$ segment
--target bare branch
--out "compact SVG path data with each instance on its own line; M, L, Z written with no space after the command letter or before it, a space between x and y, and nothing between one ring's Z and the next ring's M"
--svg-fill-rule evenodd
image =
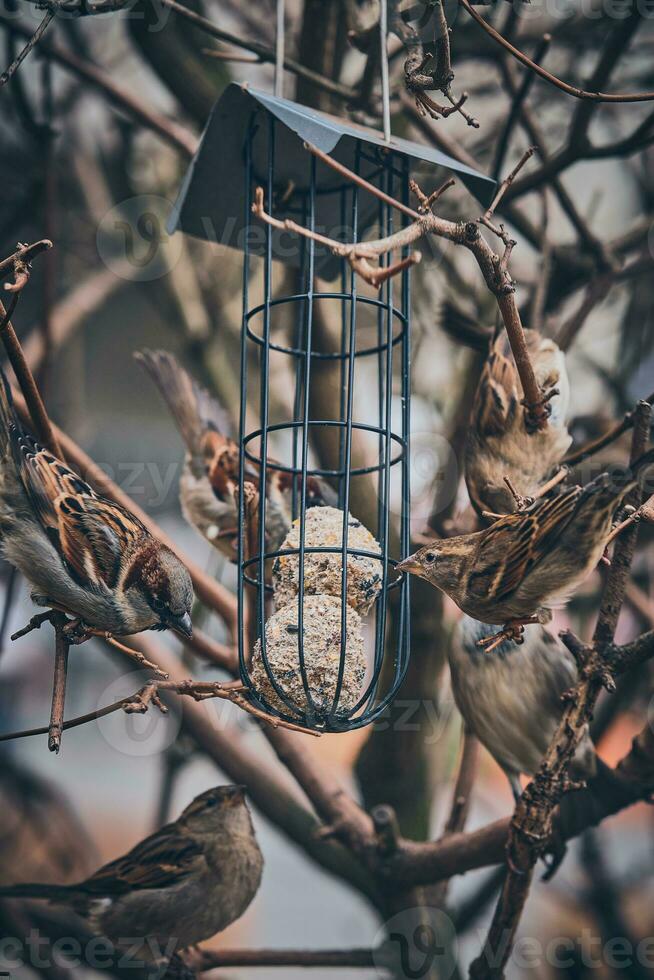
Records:
M521 109L528 96L536 76L532 73L526 72L520 85L513 94L510 108L503 131L497 144L492 172L494 177L497 181L501 172L514 128L520 117ZM550 34L546 33L542 38L535 52L534 59L538 63L544 58L552 39Z
M564 458L563 463L569 468L599 451L616 440L633 426L637 417L637 411L627 412L622 421L611 426L604 435L572 452ZM644 401L650 404L654 404L654 391Z
M0 76L0 88L8 82L19 68L30 52L38 43L45 33L49 25L56 15L57 7L54 2L47 11L42 21L30 38L27 43L8 67Z
M64 721L63 717L64 713L69 649L69 644L63 629L66 620L63 615L59 615L58 619L53 621L53 626L55 630L55 659L52 701L50 723L48 729L48 747L51 752L59 753Z
M51 751L58 751L62 731L81 726L120 710L128 714L143 714L153 705L163 713L167 713L167 708L160 699L160 692L164 691L190 697L196 701L215 699L228 700L246 712L273 727L319 737L319 733L269 715L249 702L245 694L246 688L239 682L224 683L192 680L176 681L156 679L149 682L133 694L105 707L63 722L63 693L59 693L56 708L53 697L53 715L49 726L36 728L0 735L0 743L48 733ZM55 693L57 689L57 667L55 673ZM63 673L65 681L65 666L61 666Z
M470 15L486 32L490 36L514 57L542 78L573 97L598 103L628 103L654 101L654 91L608 94L600 92L593 92L582 89L565 82L543 68L508 41L479 14L468 0L459 0L460 4Z
M275 51L256 41L247 41L227 31L220 29L204 17L174 0L159 0L161 6L170 9L210 36L256 54L261 62L275 64ZM314 71L297 61L287 57L284 61L284 68L303 78L332 95L350 101L356 100L356 91Z
M15 253L0 261L0 281L14 275L14 278L17 270L22 273L25 268L29 270L32 260L42 252L52 248L52 241L44 239L31 244L19 244ZM16 284L15 280L10 291L16 291Z
M110 75L100 68L47 38L43 40L39 47L39 53L85 80L88 84L102 93L110 104L125 112L139 124L156 133L168 143L188 157L192 156L197 148L197 138L187 129L144 105L130 90L117 84ZM16 21L12 15L0 11L0 24L14 35L30 38L32 33L28 28Z
M254 950L250 949L216 950L208 950L197 947L185 956L185 964L197 974L224 967L281 967L366 968L375 967L374 949L318 950L295 950L273 949Z
M18 258L15 265L15 283L16 289L13 294L13 301L9 314L0 300L0 336L28 407L35 430L41 443L59 458L64 459L62 451L39 392L34 378L25 358L23 351L10 319L11 313L15 308L21 290L29 279L28 265L23 258ZM38 249L36 254L40 254L43 249Z

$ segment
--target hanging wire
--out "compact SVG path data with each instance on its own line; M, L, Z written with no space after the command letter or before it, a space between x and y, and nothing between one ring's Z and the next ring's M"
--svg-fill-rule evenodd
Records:
M391 142L390 90L389 73L388 50L387 42L388 32L388 17L387 0L380 0L380 54L382 93L383 133L385 142Z
M276 30L275 63L274 90L275 97L283 98L284 49L285 51L285 0L277 0L276 9Z

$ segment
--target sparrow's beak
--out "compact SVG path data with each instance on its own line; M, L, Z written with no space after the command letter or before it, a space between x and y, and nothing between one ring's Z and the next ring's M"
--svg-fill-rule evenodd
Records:
M396 566L396 571L411 574L421 575L422 571L422 566L418 560L417 560L415 555L411 555L406 558Z
M183 615L172 618L171 625L173 629L182 634L187 638L191 638L193 633L193 628L191 618L187 611Z
M241 803L245 798L245 786L236 784L225 788L224 789L224 798L227 803L233 806Z

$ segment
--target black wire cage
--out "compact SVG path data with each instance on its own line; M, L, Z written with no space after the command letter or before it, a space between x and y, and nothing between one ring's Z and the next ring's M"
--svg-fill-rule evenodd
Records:
M410 650L409 581L392 570L410 549L410 272L408 266L375 291L360 282L347 260L321 242L322 236L350 243L391 234L409 219L389 202L408 203L410 158L417 156L457 171L481 199L490 199L494 183L436 152L396 139L387 144L375 133L240 86L231 86L217 105L176 207L172 225L205 237L220 224L224 240L243 250L243 315L241 339L238 588L240 673L253 703L266 712L306 728L345 732L372 723L394 698L407 669ZM326 165L306 144L331 154L366 183L357 182ZM269 220L264 222L252 212L261 193ZM287 218L309 231L309 238L283 226Z

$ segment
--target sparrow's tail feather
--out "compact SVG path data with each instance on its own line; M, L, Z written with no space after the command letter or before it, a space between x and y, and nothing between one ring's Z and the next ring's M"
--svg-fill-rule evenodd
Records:
M172 354L162 350L155 351L144 349L134 355L152 377L173 416L189 452L198 458L202 456L202 439L207 429L213 429L222 434L227 435L230 427L229 420L226 413L214 398L193 379Z
M72 886L38 883L22 883L9 886L0 887L0 898L25 898L51 900L55 901L69 898L75 890Z

